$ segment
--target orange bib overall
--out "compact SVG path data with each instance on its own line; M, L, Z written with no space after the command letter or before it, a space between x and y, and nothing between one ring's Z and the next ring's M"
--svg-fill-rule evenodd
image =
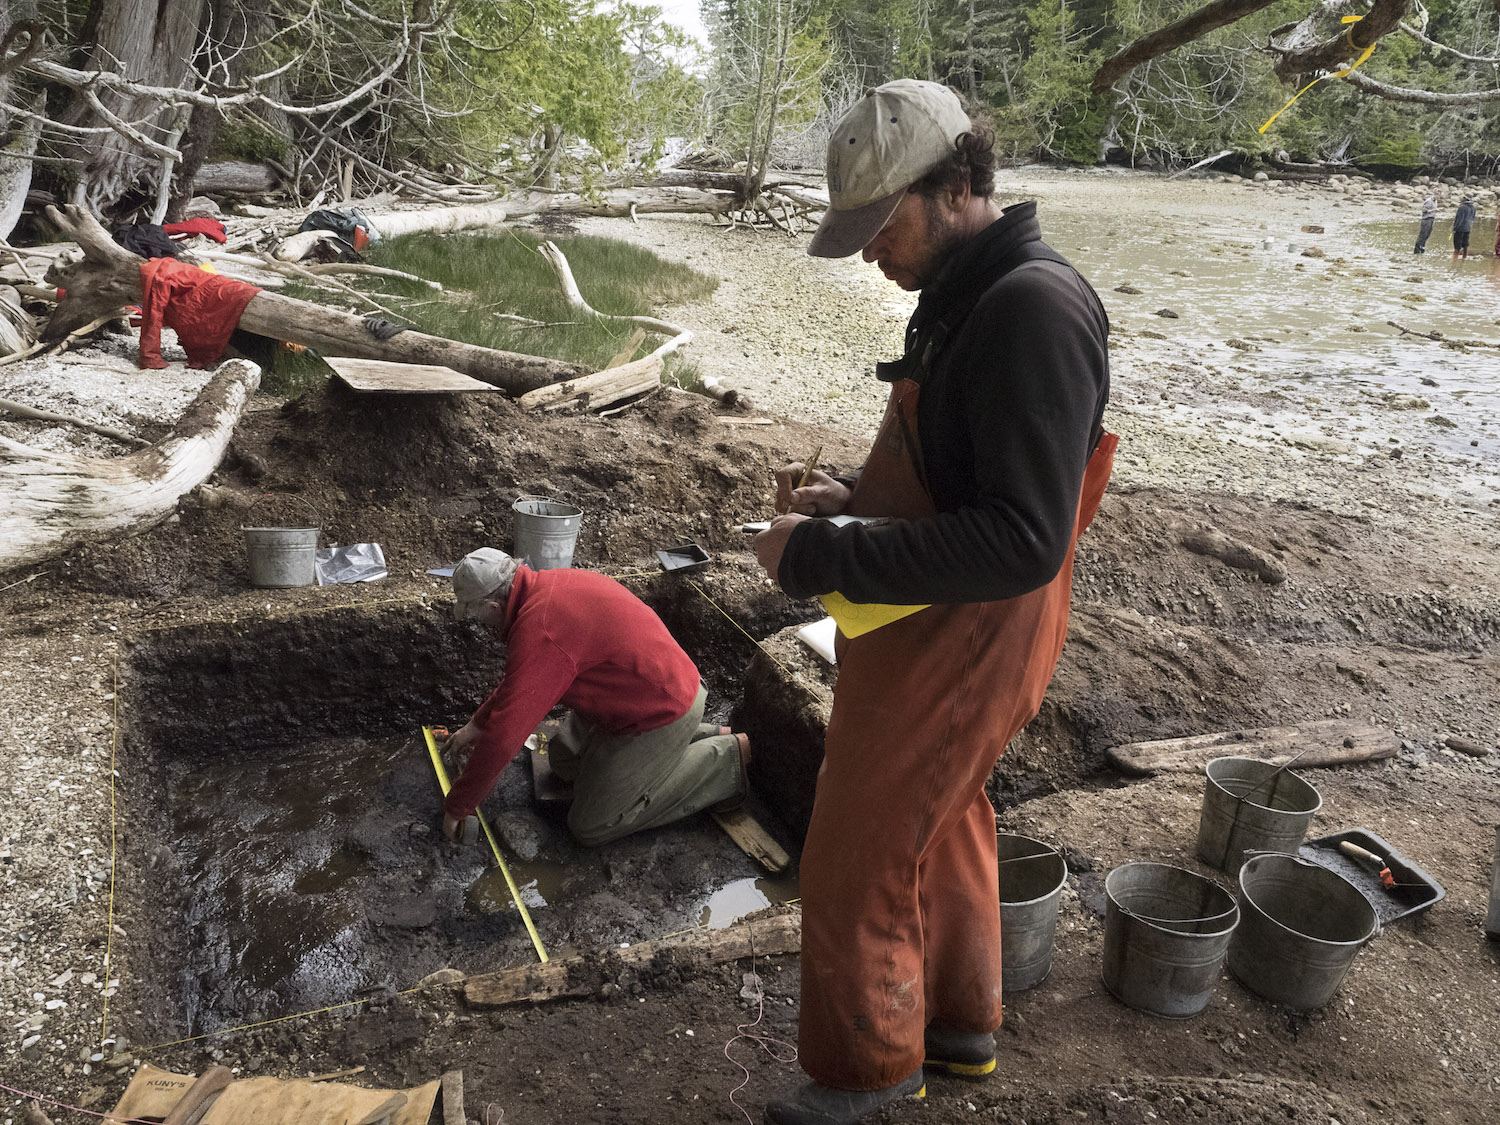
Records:
M1084 477L1072 543L1059 572L1047 585L1015 598L991 602L935 605L844 643L813 813L801 863L803 922L799 1053L804 1070L821 1085L850 1090L879 1090L904 1080L922 1064L924 1027L935 1018L964 1031L990 1032L1002 1021L1000 928L995 814L984 787L1007 743L1036 715L1064 644L1076 541L1096 513L1109 477L1118 438L1105 432L1096 445ZM852 514L928 519L937 511L924 481L916 430L918 384L903 379L895 384L882 426L847 509Z

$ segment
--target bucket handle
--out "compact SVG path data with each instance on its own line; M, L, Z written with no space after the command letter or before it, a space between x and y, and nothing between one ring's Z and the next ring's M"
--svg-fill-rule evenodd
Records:
M246 521L251 521L252 514L259 506L269 500L276 499L290 500L295 504L301 505L303 509L313 517L307 527L321 529L321 517L317 509L308 501L304 498L295 494L282 494L266 493L252 503L246 511L245 517ZM256 526L253 522L249 522L247 526Z
M1281 855L1307 868L1314 868L1325 871L1331 871L1331 869L1320 863L1305 858L1300 855L1270 850L1246 849L1243 854L1246 858L1246 863L1251 858L1264 855ZM1383 924L1379 916L1379 911L1375 910L1374 928L1369 935L1358 943L1361 948L1379 937L1383 930ZM1361 897L1369 898L1360 891Z
M513 504L528 501L539 501L551 503L572 503L565 500L560 500L556 497L536 494L522 493L517 495Z

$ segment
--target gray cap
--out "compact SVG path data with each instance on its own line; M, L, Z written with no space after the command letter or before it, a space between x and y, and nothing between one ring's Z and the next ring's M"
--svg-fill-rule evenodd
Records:
M845 257L863 250L886 225L909 188L955 151L955 140L973 126L954 91L938 83L902 78L869 91L837 123L828 142L827 169L830 203L807 249L810 256Z
M470 553L454 567L452 582L456 598L455 619L462 620L469 618L485 600L503 601L508 596L518 565L516 560L500 550L486 547Z

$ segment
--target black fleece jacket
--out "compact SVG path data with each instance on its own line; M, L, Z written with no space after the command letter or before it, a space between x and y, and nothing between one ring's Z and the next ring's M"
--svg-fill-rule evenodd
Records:
M1041 243L1034 202L1007 207L999 219L959 249L935 282L924 289L907 331L907 366L937 340L926 370L913 373L922 383L917 419L926 480L939 514L935 518L840 528L820 519L803 522L791 533L778 570L778 583L793 598L838 592L853 601L904 604L975 602L1013 598L1047 584L1059 571L1070 543L1085 469L1097 437L1108 394L1107 316L1095 292L1071 266L1032 255L1056 255Z

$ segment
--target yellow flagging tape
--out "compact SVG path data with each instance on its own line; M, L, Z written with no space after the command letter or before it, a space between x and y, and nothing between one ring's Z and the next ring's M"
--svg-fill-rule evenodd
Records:
M1356 61L1344 69L1329 75L1321 75L1296 92L1286 104L1264 124L1257 131L1262 134L1311 87L1326 78L1345 78L1369 59L1376 48L1378 40L1366 47ZM1351 25L1365 17L1358 15L1343 17L1341 22ZM1351 49L1359 50L1352 38L1352 25L1346 33L1346 37Z
M765 654L770 660L784 671L792 681L801 684L800 678L780 660L760 641L751 634L746 629L695 582L689 579L688 584L714 608L721 614L740 632Z
M495 859L506 881L509 891L529 934L541 962L547 962L549 958L493 833L484 817L476 810L476 815L487 839ZM422 732L442 793L446 797L451 787L448 775L439 753L431 726L422 726Z

